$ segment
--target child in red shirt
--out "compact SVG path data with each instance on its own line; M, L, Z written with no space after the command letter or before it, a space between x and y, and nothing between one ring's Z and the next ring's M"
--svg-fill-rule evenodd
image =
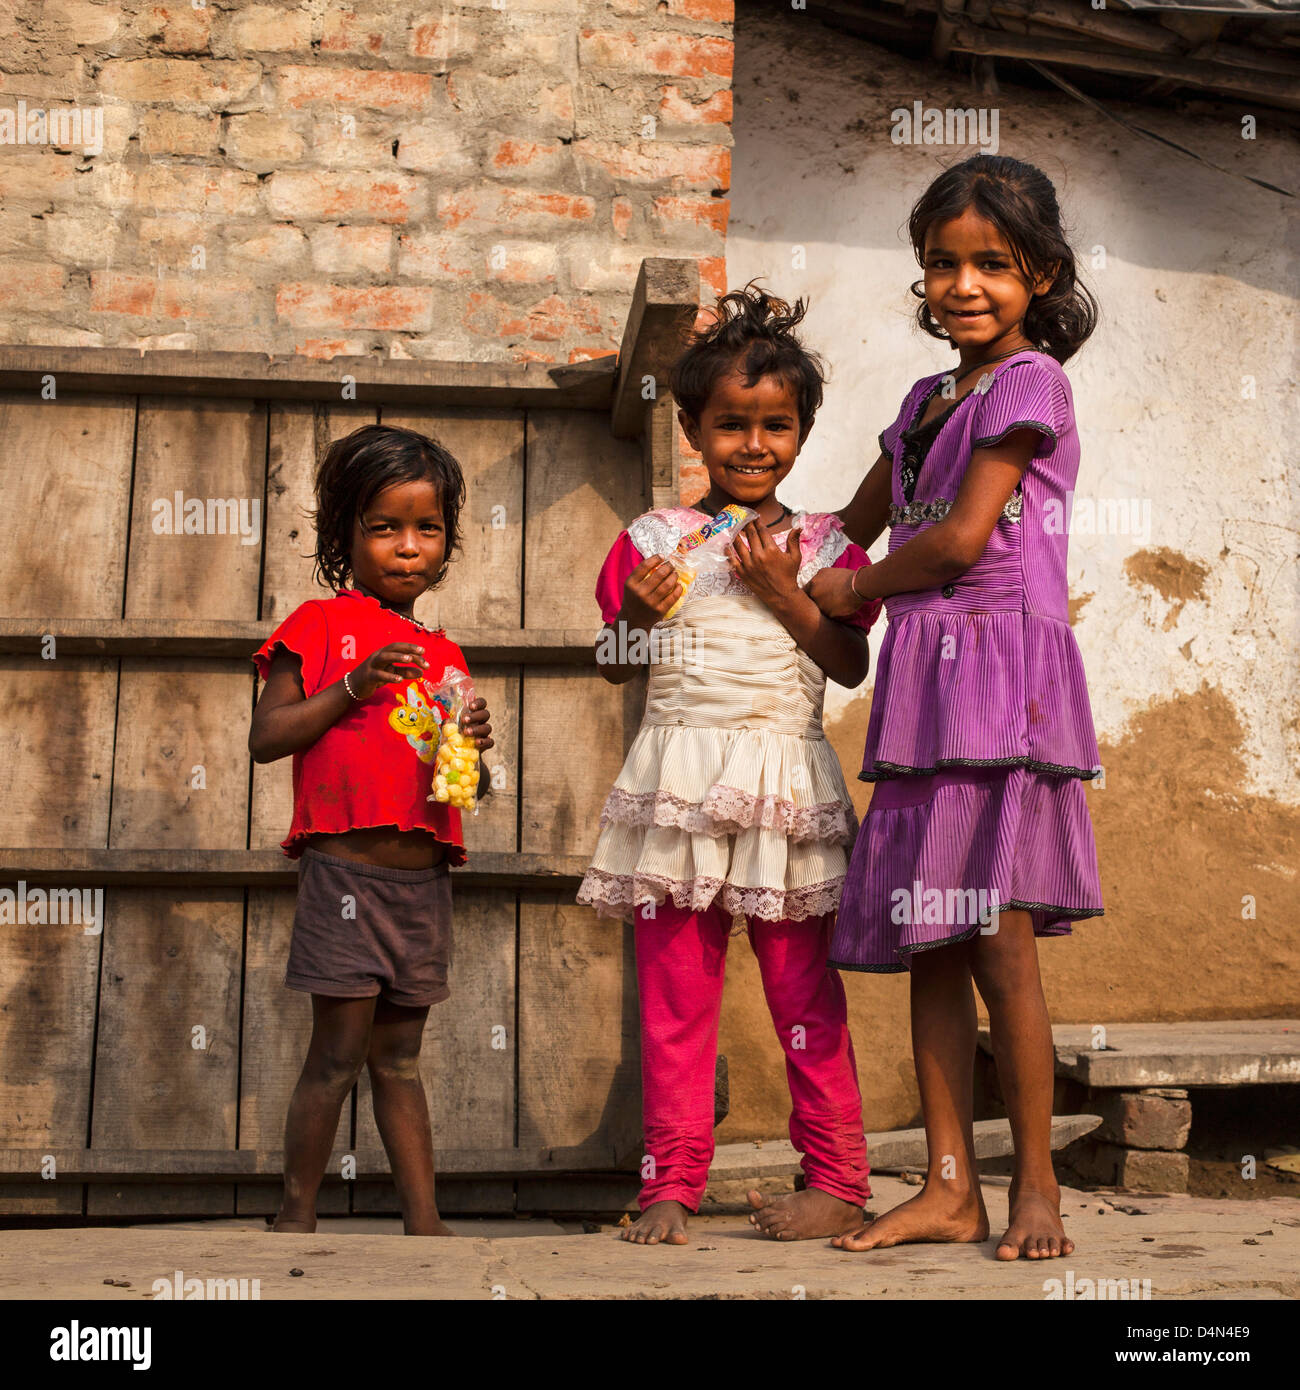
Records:
M440 583L459 544L458 516L466 492L459 464L440 444L411 430L366 425L330 447L316 472L316 573L336 597L306 602L289 615L252 659L266 684L253 714L248 748L258 764L293 754L294 819L282 848L299 862L299 888L285 985L312 993L313 1037L285 1122L284 1193L275 1231L314 1231L316 1195L334 1142L341 1108L364 1064L369 1069L376 1122L388 1154L408 1234L451 1235L436 1211L431 1127L417 1063L428 1008L446 998L452 942L449 867L466 861L458 809L429 797L442 716L431 700L448 666L468 673L463 655L442 631L425 628L411 615L415 599ZM461 727L481 750L494 745L486 702L477 698L461 715ZM480 766L479 795L491 785Z

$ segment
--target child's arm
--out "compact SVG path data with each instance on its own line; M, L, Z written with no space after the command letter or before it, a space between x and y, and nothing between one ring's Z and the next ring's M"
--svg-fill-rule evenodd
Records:
M961 575L979 560L1007 501L1012 495L1041 440L1040 431L1021 428L990 447L975 450L951 509L944 518L922 530L881 561L859 570L822 570L809 582L808 593L823 613L841 617L856 610L865 599L936 588Z
M605 630L612 631L615 637L614 650L626 652L634 632L639 631L647 634L672 606L683 589L676 571L669 561L658 555L653 555L643 560L630 574L625 585L622 605L616 619L605 624ZM624 684L644 668L644 663L619 663L601 659L601 651L610 645L603 641L603 637L597 641L598 668L603 679L614 685ZM622 643L618 640L620 631L623 635Z
M886 529L892 494L892 460L882 452L873 466L861 482L851 502L837 513L843 524L844 532L849 539L866 550Z
M829 619L796 583L801 561L799 527L790 531L785 552L778 547L761 521L746 526L729 550L736 572L749 589L768 606L797 644L821 668L828 678L851 689L861 684L867 674L869 657L865 633ZM853 607L861 607L861 599Z
M368 698L383 684L412 678L412 666L428 667L420 646L398 643L379 649L352 671L347 678L356 699L349 695L342 679L306 698L301 675L301 658L281 644L275 649L267 681L254 711L247 747L256 763L269 763L312 745L357 702Z

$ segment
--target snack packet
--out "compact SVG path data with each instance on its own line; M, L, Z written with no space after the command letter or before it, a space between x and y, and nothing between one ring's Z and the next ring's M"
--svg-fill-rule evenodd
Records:
M729 504L712 519L681 538L673 553L667 557L676 570L685 592L664 615L663 622L673 617L685 601L691 585L700 571L718 571L726 566L725 548L744 526L757 519L757 512L737 504Z
M479 814L477 789L481 772L480 755L472 737L461 731L459 721L462 713L475 699L474 685L467 673L455 667L446 667L431 703L440 718L440 740L435 754L433 790L426 799L450 805L474 815Z

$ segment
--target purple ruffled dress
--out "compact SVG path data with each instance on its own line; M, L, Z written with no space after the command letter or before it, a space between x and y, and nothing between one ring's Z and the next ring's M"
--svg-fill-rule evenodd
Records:
M1069 935L1071 920L1101 915L1103 908L1093 832L1083 782L1099 774L1099 757L1080 652L1068 621L1066 570L1069 498L1077 477L1079 450L1070 385L1058 362L1043 353L1028 350L1001 362L927 428L916 424L947 372L923 378L909 391L895 423L880 436L882 450L894 461L889 553L948 512L973 452L1024 426L1039 429L1042 441L975 566L944 587L886 597L888 628L879 655L861 779L877 783L848 867L829 963L836 968L885 973L907 970L912 953L971 938L995 925L997 909L1027 909L1037 936Z

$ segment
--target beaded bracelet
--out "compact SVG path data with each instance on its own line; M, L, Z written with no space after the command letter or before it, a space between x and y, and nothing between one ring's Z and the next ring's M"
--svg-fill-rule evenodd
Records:
M360 699L353 692L349 683L349 677L351 673L345 672L341 682L345 685L345 690L352 700L359 703Z

